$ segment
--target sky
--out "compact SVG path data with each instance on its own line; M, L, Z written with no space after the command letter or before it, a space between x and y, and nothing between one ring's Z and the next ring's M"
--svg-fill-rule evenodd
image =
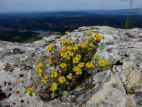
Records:
M0 13L14 13L21 12L39 12L58 11L78 10L106 10L123 9L129 9L130 7L130 1L132 0L0 0ZM132 8L142 8L142 0L133 0L133 3Z

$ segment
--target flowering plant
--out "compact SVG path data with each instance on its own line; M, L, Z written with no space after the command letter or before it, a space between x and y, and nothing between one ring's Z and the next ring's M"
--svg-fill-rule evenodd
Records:
M84 37L81 37L75 40L72 40L71 36L68 36L69 32L66 32L67 36L68 39L62 38L58 41L60 41L60 45L51 44L53 45L48 46L47 50L49 54L40 61L35 64L35 68L36 72L35 71L35 76L33 76L33 80L35 80L35 81L32 85L27 88L27 91L31 96L33 91L37 93L44 100L50 100L56 97L58 97L62 95L63 91L68 91L73 89L85 79L90 77L90 75L94 72L93 69L97 67L100 69L105 68L108 64L108 60L104 59L100 59L99 55L96 54L97 49L98 47L98 43L104 38L102 34L98 33L94 33L90 31L86 31L88 32L84 32ZM51 69L48 68L53 68Z

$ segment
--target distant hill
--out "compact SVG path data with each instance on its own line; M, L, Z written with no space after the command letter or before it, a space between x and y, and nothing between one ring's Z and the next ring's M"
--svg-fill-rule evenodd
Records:
M127 9L113 10L97 10L93 11L93 10L87 12L97 14L102 15L100 14L105 15L129 15L127 14L134 15L142 15L142 8L137 8L133 9Z
M129 9L113 10L83 10L73 11L69 11L53 12L42 12L26 13L5 13L1 14L3 13L0 14L0 18L11 17L18 17L27 18L31 17L29 18L34 17L54 17L52 16L57 17L78 17L87 16L102 15L121 15L125 16L130 15L142 15L142 8L136 8L134 9Z
M10 13L4 14L0 14L0 40L3 40L17 42L21 42L29 40L29 38L37 38L37 35L41 33L42 32L59 32L63 34L64 34L65 31L71 31L78 28L78 27L85 26L109 26L117 28L126 28L126 27L126 23L128 27L127 28L142 28L142 9L134 9L130 10L126 9L121 9L123 10L87 10L73 11L53 12L46 12L26 13L22 13L8 14ZM128 18L127 16L129 15L130 17Z

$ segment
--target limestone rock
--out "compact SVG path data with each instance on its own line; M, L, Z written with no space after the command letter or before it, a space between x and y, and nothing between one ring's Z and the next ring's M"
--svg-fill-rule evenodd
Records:
M34 66L35 62L39 60L43 56L41 55L47 54L46 49L49 44L54 43L59 44L58 40L60 36L54 35L49 37L45 37L45 38L39 41L32 43L25 43L25 44L0 41L0 107L10 106L17 107L142 107L142 47L142 29L134 28L136 29L128 29L126 30L122 29L118 29L106 26L94 26L90 27L82 27L70 33L70 37L71 35L74 41L77 37L81 41L80 36L84 36L83 32L90 30L94 32L99 32L103 34L105 38L101 42L97 51L101 58L109 58L113 66L111 70L105 70L94 75L89 79L85 80L82 84L78 86L73 90L64 95L63 99L56 99L52 101L46 102L42 101L39 97L34 94L32 97L26 94L25 88L32 82L31 77L34 72Z

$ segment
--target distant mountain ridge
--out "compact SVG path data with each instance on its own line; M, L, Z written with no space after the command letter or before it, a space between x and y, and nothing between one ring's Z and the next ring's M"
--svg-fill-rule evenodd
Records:
M103 15L127 15L130 14L130 15L142 15L142 8L135 8L135 9L120 9L120 10L96 10L96 11L94 11L95 14L103 14ZM90 12L92 12L93 13L93 10L91 11ZM88 12L89 12L89 11Z
M133 9L128 9L112 10L80 10L74 11L76 10L72 11L68 11L52 12L39 12L23 13L0 13L0 18L3 17L9 16L10 17L20 17L18 16L23 17L50 17L54 16L55 18L55 16L60 17L58 16L65 17L70 17L75 16L73 17L83 16L90 15L88 16L93 15L121 15L125 16L130 15L142 15L142 8L137 8Z

